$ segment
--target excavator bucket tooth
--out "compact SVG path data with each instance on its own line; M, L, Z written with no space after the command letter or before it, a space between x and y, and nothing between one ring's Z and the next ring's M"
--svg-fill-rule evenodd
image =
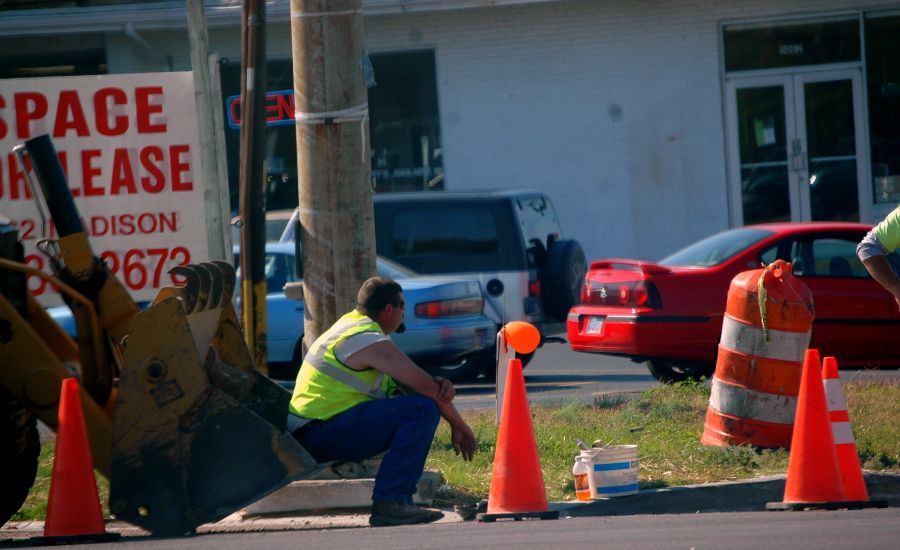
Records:
M205 310L209 302L209 297L212 284L212 278L207 268L202 264L189 264L189 266L196 271L200 279L200 286L197 303L193 312L188 313L194 313Z
M117 517L163 537L191 532L202 523L215 522L291 481L313 474L320 467L284 428L289 393L270 381L281 393L267 389L264 393L254 386L260 379L223 362L227 357L220 355L214 342L219 338L233 338L228 331L215 334L204 355L198 354L198 347L181 300L169 297L135 316L119 383L114 426L109 508ZM231 377L229 391L225 391L210 379ZM233 308L225 308L219 328L232 322ZM252 409L267 411L264 415L282 418L276 425ZM258 407L253 403L271 400L269 405Z
M220 307L221 297L224 284L224 275L220 269L216 264L211 262L199 264L209 272L211 279L211 283L207 308L210 309Z
M177 286L178 294L184 303L185 311L190 312L195 308L200 285L199 275L189 266L175 266L168 271L169 274L181 276L186 280L185 284ZM153 304L169 296L164 296L163 292L160 292ZM172 287L167 287L162 290L165 290Z
M223 274L223 286L220 304L221 307L232 301L235 286L236 274L234 266L226 262L219 260L213 260L212 263L219 267Z

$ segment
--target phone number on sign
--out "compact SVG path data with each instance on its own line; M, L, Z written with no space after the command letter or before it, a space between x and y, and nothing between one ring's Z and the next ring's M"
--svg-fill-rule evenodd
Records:
M102 251L99 256L108 266L113 274L118 276L124 285L131 290L141 290L149 288L158 288L163 284L178 284L182 280L175 275L169 275L168 280L163 281L163 276L168 271L166 267L182 266L190 263L191 258L189 250L181 245L171 248L130 249L124 252L116 251ZM34 296L40 296L51 290L48 283L42 279L29 276L29 289ZM47 264L47 259L42 255L32 254L25 257L26 262L29 266L44 270Z

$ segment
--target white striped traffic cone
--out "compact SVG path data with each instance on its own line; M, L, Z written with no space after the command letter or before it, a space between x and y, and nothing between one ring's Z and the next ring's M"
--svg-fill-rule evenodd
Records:
M848 501L868 501L869 497L863 476L853 433L838 371L836 359L832 357L825 357L823 361L822 374L827 403L845 494Z

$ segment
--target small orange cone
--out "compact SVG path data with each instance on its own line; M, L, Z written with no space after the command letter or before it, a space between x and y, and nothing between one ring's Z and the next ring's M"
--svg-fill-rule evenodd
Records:
M62 384L58 415L58 425L54 459L44 531L44 537L32 539L32 541L51 542L80 542L114 540L121 535L106 533L81 404L78 380L74 378L65 378Z
M835 443L837 456L845 494L847 500L864 502L870 507L887 507L887 501L870 501L860 463L854 436L852 430L847 406L843 393L836 358L832 357L824 357L823 362L822 376Z
M845 400L843 394L835 357L825 357L823 361L823 381L842 480L846 499L851 500L858 500L867 501L869 497L863 477Z
M549 511L544 482L537 449L520 360L510 359L494 461L487 509L487 513L478 515L477 520L490 522L499 519L517 519L529 518L558 519L558 511Z
M788 471L783 502L771 502L766 505L767 510L835 509L852 507L853 502L846 501L838 463L820 368L820 360L818 350L808 349L805 354L790 450Z

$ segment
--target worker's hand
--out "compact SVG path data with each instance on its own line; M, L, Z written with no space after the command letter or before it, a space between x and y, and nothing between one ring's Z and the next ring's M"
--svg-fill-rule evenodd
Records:
M456 426L451 426L451 438L454 450L457 455L462 455L463 460L467 461L471 461L477 449L477 440L473 432L469 426L463 422Z
M450 403L455 397L455 389L452 383L443 377L435 376L433 380L438 383L439 387L437 394L437 400L443 403Z

